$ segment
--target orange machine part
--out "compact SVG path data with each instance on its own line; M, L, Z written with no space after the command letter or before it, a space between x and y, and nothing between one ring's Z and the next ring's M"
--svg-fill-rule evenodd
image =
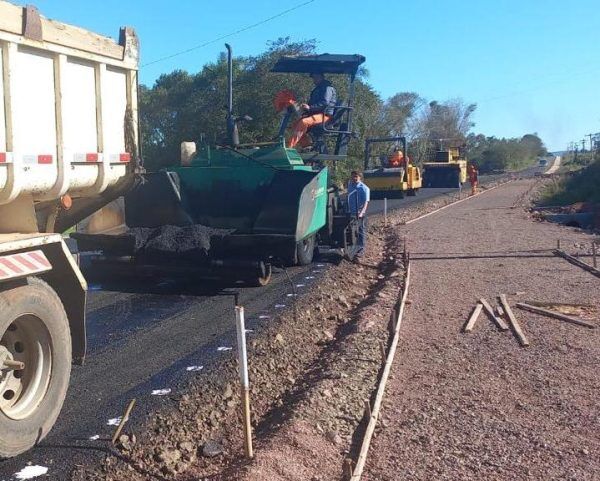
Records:
M273 101L274 107L277 112L281 112L287 108L287 107L296 103L296 98L294 92L286 89L281 91L277 93Z

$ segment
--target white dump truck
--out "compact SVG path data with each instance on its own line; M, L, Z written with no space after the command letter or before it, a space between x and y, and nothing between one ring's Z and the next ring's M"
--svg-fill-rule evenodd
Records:
M62 238L66 230L131 188L139 170L137 99L138 40L132 28L122 28L118 42L82 29L45 18L33 7L21 7L0 0L0 457L11 457L28 449L45 437L57 419L67 391L72 362L82 363L86 351L85 328L86 282Z

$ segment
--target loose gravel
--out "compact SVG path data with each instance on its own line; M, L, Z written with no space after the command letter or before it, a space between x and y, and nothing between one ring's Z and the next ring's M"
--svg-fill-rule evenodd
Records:
M505 480L542 479L595 480L600 472L599 405L597 398L600 387L600 329L589 329L521 311L513 306L521 300L589 306L582 308L573 307L569 313L585 317L600 326L600 291L597 277L552 255L558 237L567 251L590 243L590 235L580 230L534 221L523 205L534 180L520 180L399 229L408 237L412 262L411 303L407 311L380 424L369 457L365 480ZM510 331L501 333L483 313L471 334L460 332L478 299L482 297L495 304L498 294L505 293L531 345L523 349Z

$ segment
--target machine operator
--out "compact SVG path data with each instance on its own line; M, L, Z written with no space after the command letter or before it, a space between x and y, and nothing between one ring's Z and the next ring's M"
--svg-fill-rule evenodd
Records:
M301 147L307 147L311 144L311 140L307 135L307 131L316 125L323 124L332 118L337 101L337 93L331 82L326 79L322 73L311 73L310 76L315 86L310 95L308 103L301 104L302 117L295 122L292 128L292 133L289 142L289 147L294 147L298 145Z

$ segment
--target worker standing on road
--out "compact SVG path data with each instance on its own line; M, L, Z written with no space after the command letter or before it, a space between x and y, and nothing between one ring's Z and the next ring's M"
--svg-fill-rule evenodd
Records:
M294 147L299 144L302 147L310 146L311 142L307 135L307 131L316 125L323 124L332 118L337 101L337 94L335 89L322 73L311 73L310 76L315 86L310 95L309 102L301 105L302 117L295 122L292 128L292 134L289 143L289 147Z
M358 250L356 255L359 257L363 255L366 247L366 237L367 221L366 214L370 198L370 192L369 187L364 184L361 180L361 174L357 171L352 171L350 180L348 184L348 209L351 214L356 216L358 220Z
M470 163L467 168L467 172L471 186L471 195L475 195L477 193L478 183L478 171L476 165L472 163Z

